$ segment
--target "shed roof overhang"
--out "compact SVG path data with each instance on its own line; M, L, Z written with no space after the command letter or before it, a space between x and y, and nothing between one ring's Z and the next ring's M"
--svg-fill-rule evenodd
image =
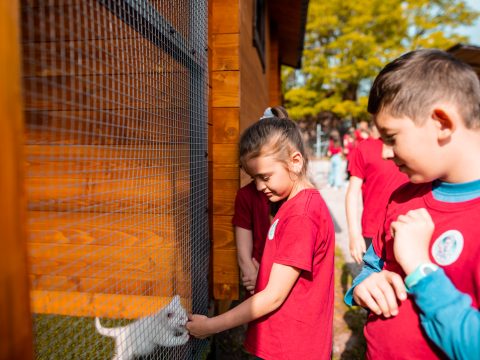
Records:
M480 46L461 44L457 44L446 50L446 51L450 53L459 59L470 65L475 71L480 78Z
M277 30L279 41L280 62L284 65L290 66L297 68L301 67L301 63L304 44L304 40L307 17L308 4L309 0L271 0L268 2L270 18Z

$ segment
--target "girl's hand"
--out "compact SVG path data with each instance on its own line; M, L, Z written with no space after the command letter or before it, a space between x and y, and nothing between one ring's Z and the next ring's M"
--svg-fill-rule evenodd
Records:
M186 324L186 329L189 331L190 335L200 339L203 339L215 333L214 331L210 330L209 325L211 319L206 316L202 315L194 314L188 314L188 320L189 320Z
M419 264L431 262L428 254L429 248L429 244L435 227L432 219L426 208L419 208L421 209L411 210L404 215L400 215L391 225L391 231L394 238L394 254L396 259L408 276Z

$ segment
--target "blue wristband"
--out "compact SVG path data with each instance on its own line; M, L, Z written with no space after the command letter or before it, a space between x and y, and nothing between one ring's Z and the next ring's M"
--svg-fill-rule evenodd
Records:
M432 263L426 263L419 265L415 270L406 277L404 281L408 291L410 289L414 286L421 280L428 275L433 272L439 269L439 266L436 265Z

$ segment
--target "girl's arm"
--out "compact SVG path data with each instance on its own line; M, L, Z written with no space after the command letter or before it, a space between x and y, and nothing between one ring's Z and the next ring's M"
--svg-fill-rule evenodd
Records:
M252 258L253 246L253 238L252 231L235 225L235 237L237 248L237 258L240 269L241 270L242 282L248 291L252 292L255 287L258 270L258 266L254 262Z
M211 318L201 315L190 315L186 327L191 335L198 338L204 338L216 333L227 330L252 321L272 312L281 306L289 294L300 274L301 270L295 267L274 263L272 267L268 283L265 289L257 293L240 304L236 307L218 316Z

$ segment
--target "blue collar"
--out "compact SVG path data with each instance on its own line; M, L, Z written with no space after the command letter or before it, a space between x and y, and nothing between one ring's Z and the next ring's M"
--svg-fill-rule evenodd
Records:
M462 183L448 183L437 180L433 182L433 197L437 200L448 202L461 202L471 200L480 197L480 180L475 180L470 182Z

